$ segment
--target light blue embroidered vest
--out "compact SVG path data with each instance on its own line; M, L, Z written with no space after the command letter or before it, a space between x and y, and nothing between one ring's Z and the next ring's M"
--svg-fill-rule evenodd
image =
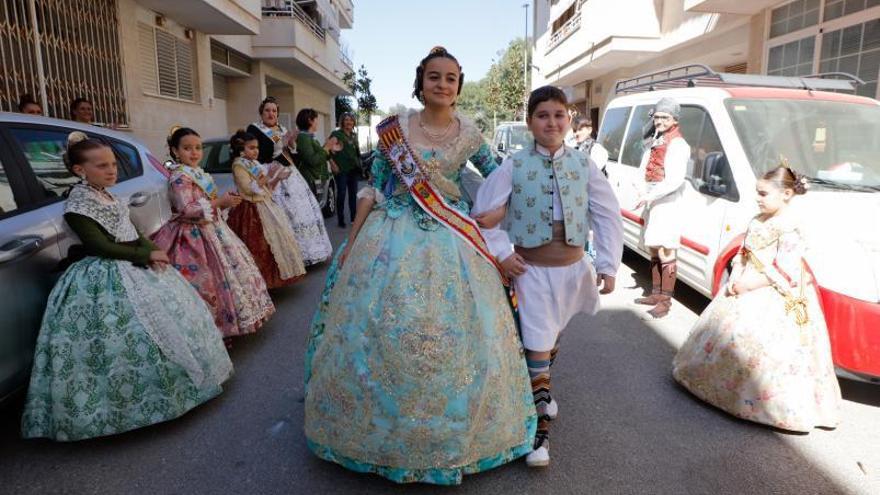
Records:
M586 155L576 150L566 147L563 155L555 159L540 154L533 145L512 155L513 166L512 182L513 188L504 225L514 244L526 248L534 248L550 243L552 239L553 215L553 180L557 181L563 210L566 244L573 246L586 246L589 231L588 202L589 161Z

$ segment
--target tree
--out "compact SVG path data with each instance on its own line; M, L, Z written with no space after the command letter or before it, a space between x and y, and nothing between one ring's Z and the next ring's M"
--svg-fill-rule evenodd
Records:
M521 38L517 38L510 43L507 49L498 52L499 58L491 66L485 79L486 83L486 101L490 110L497 114L498 120L512 120L525 117L523 109L527 98L529 83L523 76L524 59L527 42Z
M487 100L486 79L478 81L469 81L464 83L461 93L457 100L457 107L460 112L471 118L482 132L485 133L492 127L492 116L489 110Z
M351 96L340 95L335 97L335 113L337 122L343 113L354 113L354 110ZM347 71L342 79L345 84L349 89L352 95L356 95L355 86L355 74L351 71Z
M396 104L389 108L387 113L390 115L400 114L404 114L408 109L405 105L398 103L396 103Z
M371 115L376 112L378 107L376 98L371 91L371 85L372 79L368 76L368 72L363 64L358 70L354 86L358 104L359 112L364 119L370 131L369 140L371 150L372 148L372 140L370 124Z

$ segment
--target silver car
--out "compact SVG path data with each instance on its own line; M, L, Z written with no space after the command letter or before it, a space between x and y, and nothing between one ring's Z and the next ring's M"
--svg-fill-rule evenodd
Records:
M235 189L234 180L232 174L232 158L230 152L229 138L214 138L203 141L204 151L200 166L212 175L221 194L226 191ZM327 171L325 177L315 180L311 187L324 216L329 217L334 215L336 211L336 182L334 176Z
M68 172L61 160L69 133L78 130L107 141L113 149L119 164L118 183L111 189L113 193L130 204L134 223L144 234L151 234L170 218L167 180L162 171L162 165L146 148L128 134L68 121L29 115L0 112L0 280L5 294L0 299L0 313L3 317L0 327L0 402L25 385L30 372L35 344L49 292L61 274L56 268L71 246L79 241L63 220L65 193L79 179Z

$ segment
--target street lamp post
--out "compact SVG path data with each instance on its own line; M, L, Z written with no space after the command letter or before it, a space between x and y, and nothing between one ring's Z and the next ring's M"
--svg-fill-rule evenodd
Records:
M527 106L529 90L528 83L528 52L529 54L528 45L528 16L529 2L521 4L525 11L524 40L524 52L523 83L524 87L523 104L523 120L527 120Z

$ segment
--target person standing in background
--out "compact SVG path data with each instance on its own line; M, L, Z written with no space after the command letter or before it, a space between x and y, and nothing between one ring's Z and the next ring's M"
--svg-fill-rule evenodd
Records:
M341 145L340 151L331 153L330 167L336 178L337 195L336 200L336 208L339 227L345 227L345 200L348 199L350 221L354 221L356 211L358 179L362 173L360 155L358 151L358 136L353 132L356 123L354 115L345 112L340 119L340 127L331 134L331 138L335 138Z

